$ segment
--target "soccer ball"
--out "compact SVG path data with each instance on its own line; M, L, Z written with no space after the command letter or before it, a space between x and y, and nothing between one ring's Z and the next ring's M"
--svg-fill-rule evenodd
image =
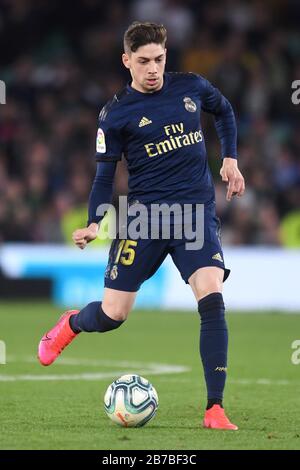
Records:
M138 375L124 375L119 378L109 385L104 397L104 404L106 413L111 420L120 425L126 427L141 427L151 420L154 416L158 407L158 396L156 390L148 380Z

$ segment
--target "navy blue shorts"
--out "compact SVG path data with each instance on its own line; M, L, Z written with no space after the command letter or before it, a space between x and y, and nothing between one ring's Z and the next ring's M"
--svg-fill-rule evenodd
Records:
M215 202L205 205L204 214L204 242L202 248L197 250L191 250L186 248L186 243L192 241L185 238L177 239L173 237L169 239L148 239L126 240L118 238L114 239L111 245L108 262L105 273L104 286L110 288L125 291L134 292L138 291L143 282L151 277L157 270L169 253L179 271L183 280L187 283L191 275L198 269L203 267L214 266L224 269L224 282L231 271L225 268L223 253L221 244L220 221L216 215L215 210Z

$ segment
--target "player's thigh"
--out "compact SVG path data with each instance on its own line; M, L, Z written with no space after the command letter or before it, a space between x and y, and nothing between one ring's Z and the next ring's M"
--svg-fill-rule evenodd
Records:
M136 296L137 292L128 292L104 287L104 294L102 302L102 307L104 311L107 315L115 320L120 321L124 321L127 317L133 306Z
M149 279L157 270L167 255L167 246L168 240L151 239L123 240L116 239L112 243L110 251L108 263L105 272L104 284L107 289L127 292L136 293L139 289L145 280Z
M220 234L220 223L215 213L215 204L209 204L205 207L204 216L204 236L202 241L199 237L197 246L194 245L197 240L197 236L192 240L193 244L191 246L190 241L184 237L178 240L171 241L170 254L184 281L190 284L197 300L199 300L210 293L222 291L222 284L227 278L230 272L225 266Z
M191 287L197 302L206 296L212 293L218 292L222 292L224 273L224 269L214 266L208 266L197 269L189 278L188 281Z

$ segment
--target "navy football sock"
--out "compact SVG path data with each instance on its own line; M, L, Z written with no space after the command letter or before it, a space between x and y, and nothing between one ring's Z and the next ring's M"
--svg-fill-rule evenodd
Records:
M200 349L200 353L203 365L207 389L208 404L207 409L216 404L222 405L223 391L225 386L227 366L227 359L228 337L227 327L225 319L225 309L222 293L211 293L198 302L198 308L201 318Z
M92 302L85 307L77 314L71 316L69 321L71 329L76 333L78 333L82 331L87 332L104 332L112 330L118 328L124 322L115 320L106 315L102 308L102 302Z

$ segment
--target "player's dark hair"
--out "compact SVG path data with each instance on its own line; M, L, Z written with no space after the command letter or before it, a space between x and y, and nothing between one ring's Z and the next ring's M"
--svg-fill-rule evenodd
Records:
M158 44L165 45L167 38L167 33L166 29L162 24L158 24L147 22L139 22L135 21L129 26L124 35L124 49L126 53L136 52L139 47L152 43Z

